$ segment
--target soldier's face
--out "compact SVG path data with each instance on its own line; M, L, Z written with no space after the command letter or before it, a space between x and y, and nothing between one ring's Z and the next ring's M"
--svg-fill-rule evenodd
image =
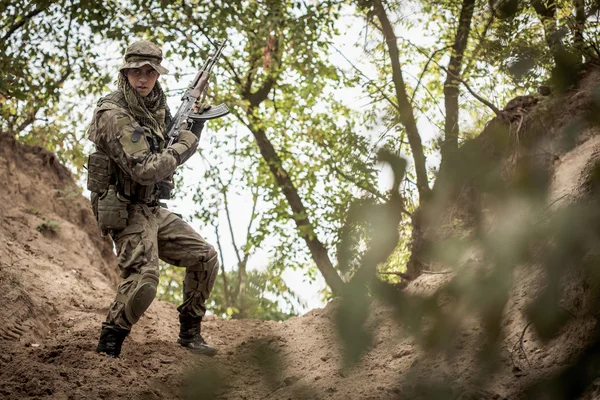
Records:
M149 65L144 65L139 68L135 68L127 69L126 75L130 85L142 96L147 96L152 90L160 74Z

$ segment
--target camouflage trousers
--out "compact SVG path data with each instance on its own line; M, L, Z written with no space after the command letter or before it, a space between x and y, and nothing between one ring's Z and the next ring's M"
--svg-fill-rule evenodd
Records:
M178 308L179 313L194 316L204 316L206 309L205 304L214 285L218 273L219 265L217 254L213 246L209 244L191 227L175 214L161 207L151 207L144 204L131 204L128 208L128 225L121 231L113 232L112 236L116 246L121 279L115 300L111 305L106 319L109 324L130 328L140 317L154 297L159 279L159 258L169 264L182 267L186 269L183 285L183 302ZM153 288L146 304L141 311L132 306L137 287Z

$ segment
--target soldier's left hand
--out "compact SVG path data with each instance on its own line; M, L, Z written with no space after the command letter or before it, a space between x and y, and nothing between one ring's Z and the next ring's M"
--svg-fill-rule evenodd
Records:
M203 103L195 102L192 107L192 109L195 113L200 114L201 114L205 111L209 110L211 107L211 105L207 103Z

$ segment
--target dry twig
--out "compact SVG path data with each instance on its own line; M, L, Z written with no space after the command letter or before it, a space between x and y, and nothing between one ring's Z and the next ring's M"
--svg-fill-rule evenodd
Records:
M425 274L433 274L431 275L440 274L450 274L456 271L452 270L435 271L423 270L422 273Z

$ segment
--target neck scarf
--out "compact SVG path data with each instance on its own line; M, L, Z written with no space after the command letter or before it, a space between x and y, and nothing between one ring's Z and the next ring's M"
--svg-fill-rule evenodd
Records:
M126 77L121 73L118 78L118 87L123 93L128 106L129 110L140 124L152 130L153 134L160 136L165 128L165 122L163 118L158 118L157 111L166 108L166 96L159 83L160 82L156 82L151 92L145 97L141 96L129 83Z

